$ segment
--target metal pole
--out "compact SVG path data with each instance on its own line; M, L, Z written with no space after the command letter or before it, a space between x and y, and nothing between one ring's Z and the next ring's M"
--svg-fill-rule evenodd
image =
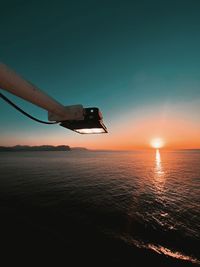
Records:
M29 82L25 80L16 74L13 70L9 69L5 64L0 63L0 88L8 91L13 94L30 102L46 110L50 113L54 114L59 118L61 118L61 120L69 119L69 116L65 107L61 104L40 90L35 86Z

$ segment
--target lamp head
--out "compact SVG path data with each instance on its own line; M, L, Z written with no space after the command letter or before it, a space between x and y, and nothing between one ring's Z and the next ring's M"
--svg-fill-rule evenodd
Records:
M99 109L95 107L91 107L93 108L84 108L83 111L84 116L83 120L70 120L62 121L60 124L60 126L67 128L81 134L93 134L106 133L108 132L106 127L103 122L103 118L101 113Z

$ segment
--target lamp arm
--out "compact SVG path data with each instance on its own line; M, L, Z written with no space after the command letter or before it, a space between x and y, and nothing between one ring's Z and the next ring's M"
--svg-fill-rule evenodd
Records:
M29 82L25 80L4 64L0 62L0 88L9 92L27 101L48 111L49 116L49 120L63 121L66 120L76 119L83 120L83 109L82 105L78 105L66 107L61 104L54 99L43 92L34 85Z

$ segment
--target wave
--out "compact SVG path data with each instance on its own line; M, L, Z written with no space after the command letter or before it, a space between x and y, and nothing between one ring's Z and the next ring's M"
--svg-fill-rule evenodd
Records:
M189 256L182 253L178 251L173 251L170 249L160 245L157 245L149 243L146 244L142 241L137 240L127 237L122 236L119 238L126 242L137 247L137 248L151 250L161 255L164 255L173 258L190 262L196 264L200 265L200 260L192 256Z

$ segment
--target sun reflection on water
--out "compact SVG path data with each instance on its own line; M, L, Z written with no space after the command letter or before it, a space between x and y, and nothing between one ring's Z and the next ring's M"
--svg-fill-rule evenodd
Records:
M157 149L156 152L156 165L159 170L161 167L161 159L159 149Z
M161 193L163 190L164 185L165 181L165 174L162 166L162 162L160 153L159 149L156 149L155 163L154 176L155 187L156 186L158 192Z

